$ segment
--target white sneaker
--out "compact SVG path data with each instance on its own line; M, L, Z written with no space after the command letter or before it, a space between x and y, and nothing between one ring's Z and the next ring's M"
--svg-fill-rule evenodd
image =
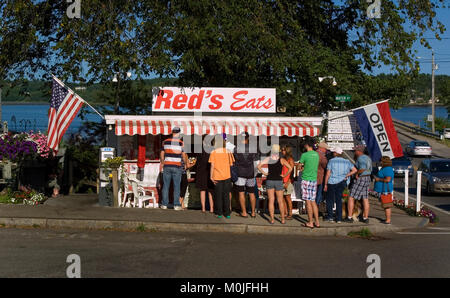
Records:
M164 210L167 210L169 208L167 206L161 205L161 207L160 208Z
M174 209L176 211L181 211L182 209L182 207L180 206L175 206Z

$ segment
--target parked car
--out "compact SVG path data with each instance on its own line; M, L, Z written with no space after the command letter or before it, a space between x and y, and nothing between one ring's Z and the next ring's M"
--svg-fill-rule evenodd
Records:
M407 154L411 156L431 156L432 154L432 148L429 144L428 142L415 140L416 141L412 141L407 145L406 150Z
M443 134L444 138L449 139L450 139L450 128L446 128L443 130Z
M421 164L417 170L423 172L422 177L422 188L425 188L428 194L437 193L450 193L450 159L425 159Z
M409 171L409 177L412 177L414 174L414 169L410 158L404 156L402 157L396 158L392 160L393 169L394 169L395 176L404 177L404 172L407 168Z

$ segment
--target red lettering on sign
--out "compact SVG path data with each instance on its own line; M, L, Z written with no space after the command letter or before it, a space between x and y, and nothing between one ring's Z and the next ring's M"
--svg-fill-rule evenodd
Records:
M238 105L241 103L245 101L245 97L241 98L240 98L237 96L243 95L247 95L248 93L248 91L247 91L243 90L245 91L240 91L235 93L233 97L235 100L235 102L230 106L231 110L235 110L234 111L243 109L245 106L245 104L240 106Z
M161 109L161 108L162 103L164 103L164 109L169 109L171 105L171 103L170 99L172 98L173 94L174 93L170 90L160 90L160 91L156 100L155 107L153 108L157 109Z
M188 98L187 96L183 94L178 94L180 95L175 96L173 104L173 108L177 110L183 109L186 105Z
M223 105L222 100L225 98L221 95L216 95L212 97L211 98L211 103L213 103L209 105L209 108L212 110L219 110L222 106Z
M256 98L247 99L244 97L238 97L244 95L242 96L248 95L248 91L243 90L245 91L240 91L235 93L233 97L235 101L230 107L232 111L237 111L245 109L249 109L258 110L263 108L265 109L269 109L273 107L272 101L270 98L266 100L265 96L262 97L258 99Z
M188 108L191 110L197 110L201 109L202 104L205 92L204 90L201 90L198 95L192 95L189 101Z

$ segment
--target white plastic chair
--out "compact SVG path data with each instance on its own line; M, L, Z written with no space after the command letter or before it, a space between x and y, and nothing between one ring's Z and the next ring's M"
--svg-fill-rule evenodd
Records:
M128 203L128 207L130 207L130 201L128 200L128 196L131 194L133 194L132 187L129 180L127 176L125 174L124 179L124 188L123 195L118 197L121 197L121 201L119 203L119 207L126 207L127 201Z
M131 181L132 190L134 197L134 207L143 208L148 208L153 207L151 208L156 208L156 197L154 191L150 190L146 192L150 192L150 195L147 195L143 187L138 185L139 184L135 181ZM150 207L150 204L146 205L145 203L151 201L152 202Z

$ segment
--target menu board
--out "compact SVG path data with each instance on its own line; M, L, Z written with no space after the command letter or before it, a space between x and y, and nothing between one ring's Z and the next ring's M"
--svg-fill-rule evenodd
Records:
M328 123L328 132L327 139L329 147L340 147L344 150L352 150L355 146L361 142L361 133L358 125L353 113L347 112L333 111L328 112L328 119L330 119Z

